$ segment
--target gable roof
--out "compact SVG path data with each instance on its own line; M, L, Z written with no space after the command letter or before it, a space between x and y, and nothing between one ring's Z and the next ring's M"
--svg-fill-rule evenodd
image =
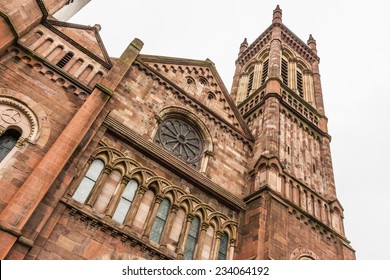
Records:
M100 26L97 25L93 26L88 26L63 22L51 19L48 19L42 24L46 27L59 36L73 45L78 49L101 64L105 67L109 69L112 67L112 63L104 45L99 34Z
M212 61L208 59L204 60L194 60L190 59L169 57L149 55L139 55L138 60L150 71L159 76L164 78L168 83L174 85L183 94L188 98L192 99L199 105L225 124L231 129L237 132L249 141L253 141L254 138L230 96Z

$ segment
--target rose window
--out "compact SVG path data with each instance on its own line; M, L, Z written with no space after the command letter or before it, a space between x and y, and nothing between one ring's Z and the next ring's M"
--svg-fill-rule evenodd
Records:
M199 134L192 126L185 122L181 120L175 119L168 119L163 122L160 126L157 133L155 140L159 144L179 158L188 163L193 167L198 168L200 159L202 155L203 147L201 138Z

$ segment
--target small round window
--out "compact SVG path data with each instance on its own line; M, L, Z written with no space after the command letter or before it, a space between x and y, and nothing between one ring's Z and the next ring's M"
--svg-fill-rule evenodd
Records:
M199 134L196 129L186 122L178 119L168 119L163 121L159 127L155 138L155 142L159 144L179 158L194 167L199 168L201 158L203 150L203 143Z

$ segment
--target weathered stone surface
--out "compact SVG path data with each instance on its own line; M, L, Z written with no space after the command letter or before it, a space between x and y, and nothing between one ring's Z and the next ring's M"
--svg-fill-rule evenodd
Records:
M251 45L241 46L231 96L227 91L212 62L138 54L144 44L136 38L119 59L109 59L95 28L41 20L43 14L36 1L16 1L12 4L0 5L1 11L13 19L20 13L24 15L12 21L15 26L11 27L4 16L0 18L0 138L5 131L14 129L22 136L0 163L0 257L4 259L181 259L185 258L216 259L221 254L230 259L355 259L355 254L344 234L342 208L336 197L331 158L318 66L319 61L312 37L309 48L283 25L279 6L274 12L273 25ZM162 122L175 119L179 121L165 129L175 130L161 138L156 135ZM44 1L50 14L65 5L65 1ZM192 147L197 147L198 164L191 165ZM126 212L122 222L115 219L118 208ZM127 184L136 184L136 191L128 193ZM15 42L12 28L19 32L20 39ZM101 169L93 171L94 161L100 162ZM31 15L25 16L25 7L31 7ZM197 244L191 252L189 238ZM194 130L195 140L187 136ZM78 191L87 195L73 196ZM160 209L160 205L168 205L168 209ZM165 149L170 141L175 144ZM17 9L24 2L24 9ZM193 227L199 221L198 229Z

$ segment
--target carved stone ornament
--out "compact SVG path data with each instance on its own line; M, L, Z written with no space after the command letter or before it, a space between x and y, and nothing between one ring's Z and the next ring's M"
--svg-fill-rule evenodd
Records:
M39 136L39 125L37 117L31 109L21 102L16 99L6 96L0 96L0 125L3 129L3 132L9 128L13 128L17 127L22 133L19 144L23 145L22 142L27 141L34 144Z
M191 125L184 121L179 119L168 119L163 121L159 127L156 135L155 142L160 144L167 150L182 160L194 167L197 168L199 167L201 157L203 153L203 142L199 134Z

